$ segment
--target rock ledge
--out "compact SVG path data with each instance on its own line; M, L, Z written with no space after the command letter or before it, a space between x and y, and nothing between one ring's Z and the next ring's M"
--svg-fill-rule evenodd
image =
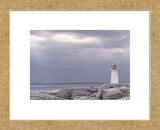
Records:
M74 88L70 88L58 90L46 92L31 92L30 97L31 100L129 100L130 98L130 85L128 84L104 84L104 85L97 87L86 87Z

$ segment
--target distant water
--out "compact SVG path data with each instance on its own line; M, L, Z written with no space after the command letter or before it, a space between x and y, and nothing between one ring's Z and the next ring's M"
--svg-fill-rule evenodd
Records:
M72 88L81 87L88 87L93 86L97 87L101 85L104 85L102 84L79 84L75 85L30 85L30 90L31 92L40 91L44 91L57 90L67 88L71 88L74 87Z

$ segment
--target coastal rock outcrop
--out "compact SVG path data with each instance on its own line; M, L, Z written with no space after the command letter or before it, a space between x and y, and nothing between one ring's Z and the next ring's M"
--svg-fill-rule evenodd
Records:
M130 98L130 85L128 84L105 84L98 87L88 87L70 88L64 89L51 91L47 92L31 92L30 99L33 100L129 100Z
M108 89L104 89L103 92L103 99L118 99L124 97L125 94L120 91L119 88L110 88Z
M74 100L75 99L78 97L85 97L83 96L87 97L93 93L87 91L81 90L83 91L79 90L73 90L71 98L72 99Z
M61 89L63 90L58 91L56 95L57 99L58 98L71 99L72 91L72 89Z

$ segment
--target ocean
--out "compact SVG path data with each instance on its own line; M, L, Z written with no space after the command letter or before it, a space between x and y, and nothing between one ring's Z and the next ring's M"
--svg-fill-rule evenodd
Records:
M68 85L30 85L30 90L31 92L46 91L57 90L66 88L70 88L74 87L72 88L81 87L88 87L92 86L97 87L101 85L104 85L102 84L78 84L74 85L76 84L72 85L74 84L70 85L66 84Z

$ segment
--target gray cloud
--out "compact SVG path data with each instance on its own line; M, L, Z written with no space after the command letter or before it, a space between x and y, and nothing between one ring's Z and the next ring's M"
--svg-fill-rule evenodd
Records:
M58 30L52 31L30 30L31 39L30 62L31 82L46 83L52 83L75 82L105 82L110 80L110 68L112 63L117 63L119 70L119 76L120 82L130 82L130 31L128 30L68 30Z

